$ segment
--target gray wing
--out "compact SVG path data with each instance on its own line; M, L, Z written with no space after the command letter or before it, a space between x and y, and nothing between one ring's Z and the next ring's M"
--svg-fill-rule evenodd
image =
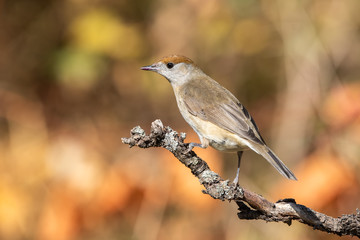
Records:
M222 128L254 143L251 147L254 151L261 155L284 176L290 179L296 180L295 176L277 156L266 145L260 134L256 125L248 112L234 96L227 90L210 78L208 79L189 82L189 83L182 87L181 91L185 105L189 113L202 119L203 120L208 121Z
M238 100L226 89L210 78L204 81L200 79L198 82L192 81L185 85L182 90L184 98L183 100L188 111L193 115L210 122L228 131L236 134L243 138L259 144L264 145L265 143L261 136L255 123L248 112ZM197 84L200 82L201 80L201 84Z

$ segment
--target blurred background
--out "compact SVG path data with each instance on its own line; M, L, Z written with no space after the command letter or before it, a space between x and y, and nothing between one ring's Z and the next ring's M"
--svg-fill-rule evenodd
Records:
M84 239L137 239L141 240L166 239L337 239L338 237L319 232L296 222L290 227L284 224L237 220L235 203L217 201L201 193L202 188L196 178L169 153L163 149L130 149L121 142L121 137L129 137L130 129L138 125L149 131L151 122L158 118L177 131L187 133L187 141L200 141L179 114L170 84L159 75L138 70L141 66L151 64L163 56L176 53L190 57L208 74L234 93L252 114L268 144L297 175L299 182L286 180L258 155L247 151L243 157L239 184L274 201L286 197L295 198L297 202L332 216L351 213L360 207L359 173L360 165L360 2L356 0L343 1L327 0L288 1L284 0L155 0L101 0L36 0L0 0L0 239L80 240ZM234 179L236 166L236 154L223 154L209 148L194 150L216 171L225 179Z

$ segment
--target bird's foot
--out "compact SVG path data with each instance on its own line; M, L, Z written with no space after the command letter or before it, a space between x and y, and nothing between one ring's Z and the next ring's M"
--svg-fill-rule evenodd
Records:
M188 148L185 153L187 154L187 153L191 152L194 147L199 147L203 148L202 144L196 143L189 143L188 146Z
M238 182L239 178L237 176L233 181L231 185L231 187L233 187L236 192L237 190L240 194L239 196L242 198L244 194L244 190L243 189L239 184Z
M232 183L234 186L235 184L235 187L239 186L238 181L239 181L239 177L237 176L236 176Z

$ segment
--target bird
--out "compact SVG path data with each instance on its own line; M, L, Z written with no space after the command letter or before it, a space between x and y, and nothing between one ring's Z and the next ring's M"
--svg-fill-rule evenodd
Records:
M197 134L201 143L189 143L189 152L195 147L206 148L210 146L218 150L226 152L236 152L238 157L236 176L232 183L238 185L241 159L245 150L252 150L267 160L280 174L289 179L294 180L298 180L293 173L277 156L265 143L254 120L246 109L232 93L203 72L190 58L180 55L171 55L162 58L158 61L150 65L139 68L142 70L151 71L160 74L168 80L172 86L180 113L185 120Z

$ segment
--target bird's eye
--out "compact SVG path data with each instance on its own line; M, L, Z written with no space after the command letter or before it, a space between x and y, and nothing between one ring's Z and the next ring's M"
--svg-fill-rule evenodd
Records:
M167 68L170 69L174 67L174 64L171 62L170 62L166 64Z

